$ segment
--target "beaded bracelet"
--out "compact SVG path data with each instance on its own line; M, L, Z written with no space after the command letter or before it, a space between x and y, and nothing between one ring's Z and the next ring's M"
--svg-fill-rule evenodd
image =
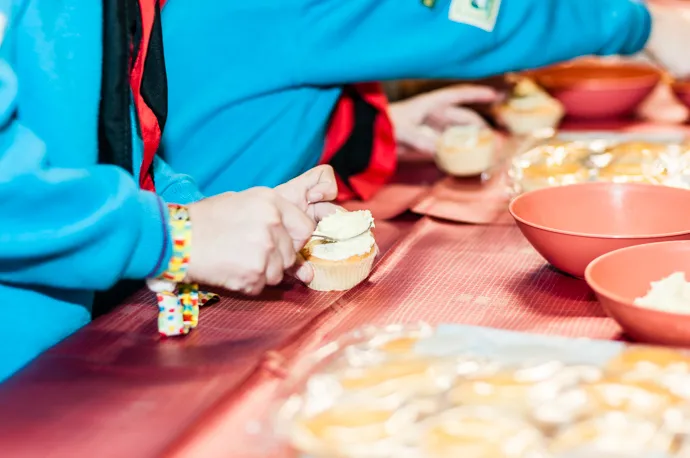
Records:
M198 325L199 315L199 307L218 300L219 298L216 294L205 292L200 292L197 283L181 283L187 275L191 246L192 225L187 207L173 204L169 204L171 235L173 242L173 249L167 270L156 279L149 279L147 282L149 289L155 292L158 304L158 330L161 335L167 337L187 334Z
M192 224L187 207L182 205L168 204L170 218L171 236L173 244L171 257L168 265L168 269L160 276L161 279L176 283L182 282L186 277L188 269L192 238Z

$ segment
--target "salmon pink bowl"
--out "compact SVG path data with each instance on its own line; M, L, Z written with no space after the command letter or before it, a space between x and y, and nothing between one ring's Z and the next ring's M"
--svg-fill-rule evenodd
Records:
M603 254L626 247L650 243L680 240L690 240L690 210L690 191L682 189L650 184L592 182L565 186L539 189L521 195L510 201L509 210L522 233L534 248L552 265L562 272L578 278L584 278L585 270L589 263Z
M597 258L586 269L585 276L589 285L594 291L606 313L618 323L628 336L640 342L680 347L690 347L690 314L670 313L634 305L635 299L643 296L648 292L651 282L660 280L675 272L684 272L690 279L690 241L676 241L634 246L614 251Z
M634 114L639 105L649 96L662 79L662 73L651 65L621 61L585 60L556 65L526 73L542 87L564 105L567 116L571 118L595 120L623 118Z

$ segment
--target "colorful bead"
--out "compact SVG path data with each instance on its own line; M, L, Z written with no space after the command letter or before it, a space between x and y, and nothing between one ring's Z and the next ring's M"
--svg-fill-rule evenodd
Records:
M173 293L164 292L157 294L157 298L159 307L158 322L158 330L161 335L167 337L187 334L189 332L185 326L183 314L183 307L177 295Z
M178 286L178 295L183 308L183 314L185 326L189 329L194 329L198 325L199 315L199 292L197 284L191 284L183 283Z
M178 283L184 280L187 274L191 247L192 229L192 225L187 207L173 204L168 204L169 214L169 220L171 229L172 245L172 253L167 269L159 278L171 282Z
M200 306L202 307L219 301L220 300L220 296L214 293L201 291L199 293L199 298Z

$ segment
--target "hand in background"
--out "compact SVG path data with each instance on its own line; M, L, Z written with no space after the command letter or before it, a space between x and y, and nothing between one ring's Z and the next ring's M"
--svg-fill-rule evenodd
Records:
M475 112L458 105L474 103L490 103L498 100L498 93L493 89L485 86L459 85L434 91L391 104L390 109L390 115L395 131L400 150L415 150L429 154L434 154L440 132L433 127L437 126L465 125L469 124L485 125L484 119Z

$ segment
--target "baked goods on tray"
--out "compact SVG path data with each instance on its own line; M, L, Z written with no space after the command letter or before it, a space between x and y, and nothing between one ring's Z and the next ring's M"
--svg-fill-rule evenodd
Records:
M325 356L293 380L287 395L280 397L272 422L276 435L301 458L456 457L546 458L595 457L686 457L690 449L690 397L682 387L690 385L690 354L681 351L624 345L612 342L596 342L542 337L478 328L469 333L464 326L450 338L447 332L428 333L429 328L400 327L390 328L368 328L323 348ZM485 332L488 338L476 338Z
M566 185L590 181L600 181L620 183L643 183L690 188L690 157L676 142L603 139L599 138L585 138L578 140L562 140L557 137L534 142L528 147L520 151L513 157L509 174L516 194L546 187Z

